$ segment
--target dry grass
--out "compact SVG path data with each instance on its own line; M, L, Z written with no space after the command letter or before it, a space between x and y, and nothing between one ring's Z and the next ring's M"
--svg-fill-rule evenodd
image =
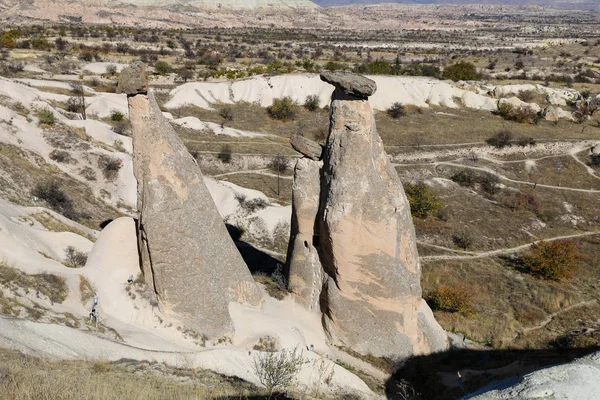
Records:
M92 283L84 276L80 275L79 277L80 281L79 286L81 303L85 305L96 295L96 290Z
M31 217L41 223L44 227L50 231L57 232L71 232L83 237L84 237L93 242L95 242L95 238L93 236L86 234L86 233L59 220L47 212L41 212L32 215Z
M439 311L435 311L436 318L446 330L464 333L470 338L476 341L489 344L496 348L522 348L552 346L552 341L569 332L576 326L590 326L584 322L574 322L578 319L572 310L559 315L567 321L561 325L551 325L535 330L530 334L514 341L523 329L538 326L551 314L584 301L600 298L600 287L596 284L600 278L600 272L597 267L597 251L600 241L599 237L587 237L578 240L581 257L577 262L575 275L571 281L558 283L539 279L520 272L513 264L514 259L495 257L467 260L432 262L424 263L422 282L424 292L426 296L439 285L447 282L450 276L466 285L474 296L474 313L468 315Z
M161 364L123 360L115 362L101 361L51 361L27 356L11 350L0 350L0 392L3 398L15 400L44 399L81 399L94 400L117 399L139 400L180 399L246 398L246 396L263 395L261 390L246 382L233 378L228 378L209 371L171 367Z
M33 205L31 191L38 183L55 180L60 183L62 189L72 201L78 222L93 229L97 229L100 223L108 219L114 219L122 215L118 211L95 197L89 186L72 178L55 167L46 163L40 156L14 146L0 143L0 169L3 173L0 177L0 195L6 199L17 204L29 206ZM44 206L43 202L37 204Z
M406 146L417 147L423 145L438 145L479 142L483 142L498 132L507 129L511 131L515 138L528 138L552 140L579 139L587 139L600 135L600 130L590 122L583 125L579 125L572 122L562 120L557 124L546 121L541 121L536 125L514 123L505 121L489 112L470 109L453 109L433 106L428 109L422 109L421 113L409 113L405 116L396 120L391 118L384 112L375 112L378 132L381 136L388 153L395 154L405 151L414 151L414 148L405 149L394 146ZM443 112L453 115L437 114Z
M33 291L38 296L44 296L48 298L51 303L62 303L66 298L68 294L68 287L64 278L51 274L45 273L30 275L26 274L19 270L0 262L0 285L5 287L14 292L21 290L27 293Z

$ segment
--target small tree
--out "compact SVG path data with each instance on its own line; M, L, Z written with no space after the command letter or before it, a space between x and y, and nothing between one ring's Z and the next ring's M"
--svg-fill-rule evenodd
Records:
M549 242L542 241L531 246L531 254L527 256L523 257L523 266L533 274L544 278L558 281L564 279L570 279L573 274L575 263L578 258L578 248L575 242L568 240Z
M436 196L432 194L428 186L424 182L420 182L416 184L405 183L404 187L410 206L412 217L425 218L430 215L436 215L441 206L441 201Z
M221 150L217 156L220 161L227 164L231 162L232 156L232 150L230 145L226 144L221 149Z
M232 107L230 106L225 106L219 111L219 115L222 117L224 121L233 121L234 117L234 112Z
M262 385L264 385L271 397L275 389L286 390L293 383L296 376L305 363L302 356L302 352L295 348L292 350L283 350L279 352L260 352L255 358L253 364L253 369Z
M82 116L83 120L86 120L86 112L85 97L85 93L83 85L79 83L75 82L71 82L70 85L72 95L78 99L78 103L80 107L80 112Z
M194 78L195 72L194 74L194 70L189 69L184 67L185 68L181 68L178 72L178 77L185 82Z
M106 74L112 76L116 75L117 71L117 66L113 64L110 64L106 66Z
M387 113L391 118L396 119L406 115L406 111L404 106L400 103L396 102L392 104L392 105L387 111Z
M311 95L307 96L304 103L304 107L308 110L312 112L316 111L319 107L320 106L319 101L319 97L316 95Z
M165 75L171 72L172 68L170 64L162 60L160 60L155 62L154 67L155 72L161 75Z
M286 157L280 154L278 154L278 155L274 157L268 165L269 168L276 172L282 173L286 171L287 170L289 166L288 161Z
M280 120L290 120L295 118L296 114L297 103L287 96L282 98L274 98L271 106L267 108L267 112L272 118Z
M71 268L79 268L85 266L88 256L87 254L79 251L73 246L68 246L65 250L65 262L64 260L65 265Z

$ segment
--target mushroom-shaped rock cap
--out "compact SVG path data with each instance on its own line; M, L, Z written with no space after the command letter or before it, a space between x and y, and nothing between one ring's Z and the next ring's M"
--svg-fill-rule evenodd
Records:
M117 93L123 93L129 95L143 94L147 93L147 81L145 71L145 66L141 61L136 61L132 63L120 73L117 91Z
M323 151L323 147L319 144L298 134L293 134L291 137L290 142L293 148L300 153L305 156L313 160L318 161L321 159Z
M346 71L326 71L320 74L321 80L331 84L340 89L347 94L357 97L364 98L368 97L374 94L377 89L377 85L374 81L359 74Z

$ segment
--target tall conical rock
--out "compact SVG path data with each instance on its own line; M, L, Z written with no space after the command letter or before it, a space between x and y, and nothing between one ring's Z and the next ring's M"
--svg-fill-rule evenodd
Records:
M293 221L288 263L289 287L302 302L312 307L317 296L324 326L333 344L346 346L365 354L402 357L439 351L447 348L447 335L435 320L431 311L423 299L420 282L421 272L410 208L401 183L385 152L382 142L376 130L374 116L367 98L376 91L375 82L356 74L326 72L320 77L335 86L330 107L330 128L322 162L303 158L296 165L293 192Z
M120 90L128 95L129 112L133 133L133 151L134 173L138 183L138 243L146 282L155 290L161 309L180 318L186 327L211 339L233 334L233 326L228 309L230 301L257 306L262 302L262 296L235 245L230 237L205 184L199 167L162 113L152 93L147 93L143 69L140 65L133 65L121 73Z

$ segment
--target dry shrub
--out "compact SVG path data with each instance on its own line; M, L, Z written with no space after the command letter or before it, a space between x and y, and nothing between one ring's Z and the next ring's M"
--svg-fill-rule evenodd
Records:
M387 110L387 114L391 117L389 118L397 119L401 117L406 115L406 111L404 106L400 103L396 102L392 104L392 106Z
M85 277L80 275L80 282L79 286L80 292L80 299L82 303L84 305L96 295L96 291L94 287L90 281Z
M287 120L291 120L295 118L297 111L297 103L290 98L292 97L285 97L281 98L274 98L271 106L267 108L268 114L274 119L286 121Z
M494 136L486 140L486 143L496 148L501 149L505 147L511 146L511 141L513 138L513 133L507 130L502 130L494 135Z
M428 299L429 304L436 310L451 312L457 312L463 314L471 314L474 310L473 305L474 301L472 293L466 284L460 282L450 285L441 285L437 287L429 294Z
M119 171L123 164L121 159L110 157L105 155L101 155L98 160L98 165L102 170L105 179L109 181L114 181L118 176Z
M570 240L547 242L543 240L531 246L531 254L522 258L524 269L535 275L545 279L549 279L559 281L565 279L570 279L573 275L576 261L579 257L577 244Z
M31 290L37 293L45 296L53 303L62 303L66 298L68 294L68 287L64 278L56 275L45 273L30 275L26 274L15 268L10 267L5 264L0 263L0 284L10 290L14 291L21 289L28 293Z
M518 122L523 123L537 124L541 118L539 114L533 110L530 106L518 106L516 107L509 103L505 103L498 104L498 109L497 114L501 116L505 120Z
M277 340L271 336L265 336L260 338L258 343L253 346L253 349L258 351L262 351L273 352L277 351Z
M43 200L54 210L70 219L76 219L77 215L74 209L72 201L68 195L63 190L58 182L51 180L38 183L32 191L32 195Z
M74 268L79 268L84 267L87 261L88 255L78 250L72 246L68 246L65 250L65 258L64 262L67 267Z

